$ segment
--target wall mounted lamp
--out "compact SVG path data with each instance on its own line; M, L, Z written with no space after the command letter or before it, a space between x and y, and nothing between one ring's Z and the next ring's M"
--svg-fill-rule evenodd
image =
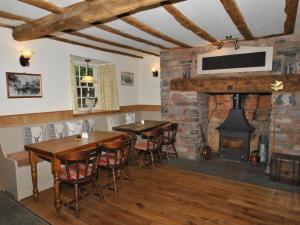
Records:
M220 49L224 46L225 43L232 42L234 43L234 48L235 50L239 49L240 45L239 47L239 40L238 38L234 38L231 36L226 36L226 38L222 40L220 40L217 44L217 48Z
M153 75L153 77L158 77L158 70L157 69L153 67L151 70Z
M29 50L21 50L21 55L19 59L20 63L23 67L29 66L29 61L32 56L33 53Z

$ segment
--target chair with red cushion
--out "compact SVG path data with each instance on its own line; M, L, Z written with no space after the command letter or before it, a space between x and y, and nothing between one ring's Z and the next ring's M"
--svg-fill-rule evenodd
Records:
M128 137L124 137L126 138L119 139L105 143L102 146L102 152L99 163L99 168L106 169L107 169L112 172L113 185L114 185L115 198L117 201L118 197L117 178L121 178L121 171L125 172L126 176L125 178L129 180L130 184L132 184L133 183L132 178L127 167L128 163L129 152L131 147L131 139Z
M178 123L172 123L162 127L164 136L162 145L164 150L165 150L167 156L168 164L169 162L169 154L175 154L177 159L179 157L176 150L175 146L177 130L178 130ZM170 147L172 147L173 152L168 152L170 151Z
M98 168L99 159L100 159L101 148L99 145L97 148L92 150L78 151L65 154L58 156L58 157L65 166L65 167L61 169L61 176L60 174L61 183L66 183L75 187L75 199L71 200L70 202L64 203L64 205L74 210L76 217L79 217L79 188L88 183L92 183L95 190L95 194L101 199L103 200L103 195L100 188L96 183ZM75 202L75 207L73 206Z
M159 128L157 129L155 129L145 132L142 133L142 138L146 140L135 144L136 158L137 160L141 152L145 153L144 154L144 161L146 160L148 152L150 154L152 169L153 172L155 172L154 161L154 155L156 152L159 156L160 160L162 160L161 151L162 144L163 140L163 134L161 129Z

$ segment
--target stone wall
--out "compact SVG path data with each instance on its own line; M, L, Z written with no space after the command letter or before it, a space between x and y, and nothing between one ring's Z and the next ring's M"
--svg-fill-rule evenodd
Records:
M188 79L192 77L202 76L196 74L197 60L197 55L216 50L216 46L209 45L198 48L166 50L161 53L161 91L162 119L180 123L176 146L180 155L185 158L196 159L200 157L199 151L203 145L200 129L200 125L202 125L205 135L208 135L208 142L214 150L218 150L218 136L214 129L225 119L232 104L232 96L228 95L210 96L203 93L170 91L170 80L177 77ZM248 96L245 105L247 118L256 129L252 139L251 150L256 149L259 135L266 132L269 134L270 152L274 151L300 155L300 94L298 93L276 93L272 95L272 101L267 97L259 97L258 92ZM273 61L273 72L226 73L218 74L213 74L221 77L228 76L248 76L262 74L275 74L279 76L300 73L300 34L270 38L253 41L241 42L240 46L273 46L274 50ZM275 111L275 142L273 142L274 131L273 133L272 118L273 120ZM218 99L217 104L218 110L212 115L212 110L217 101L213 98ZM267 121L261 119L271 112L271 118Z

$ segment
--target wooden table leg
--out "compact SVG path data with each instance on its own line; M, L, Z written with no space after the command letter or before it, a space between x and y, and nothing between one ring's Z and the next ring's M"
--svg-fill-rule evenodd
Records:
M31 166L32 183L33 185L33 194L34 200L38 200L39 198L38 194L37 179L37 157L35 153L31 151L29 151L29 158Z
M130 157L133 163L134 161L135 163L136 157L135 147L136 139L136 133L134 132L127 132L128 135L131 139L131 147L130 151L131 155L130 153L131 157Z
M54 179L54 184L55 196L55 200L54 205L55 203L56 213L59 214L60 214L61 210L61 206L60 191L60 177L61 165L61 161L58 159L54 158L52 161L52 168Z

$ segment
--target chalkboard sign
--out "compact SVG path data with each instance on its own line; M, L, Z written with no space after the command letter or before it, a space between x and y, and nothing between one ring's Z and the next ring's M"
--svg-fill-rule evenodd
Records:
M240 54L227 55L221 56L203 57L202 60L202 71L208 70L227 69L239 68L258 67L264 67L266 64L266 52L264 51L262 52L256 52Z

